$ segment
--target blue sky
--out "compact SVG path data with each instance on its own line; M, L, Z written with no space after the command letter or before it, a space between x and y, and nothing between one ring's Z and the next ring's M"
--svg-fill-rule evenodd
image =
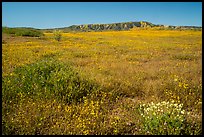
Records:
M49 28L66 27L72 25L99 23L103 24L104 23L127 22L130 21L148 21L154 24L173 25L183 26L181 25L190 26L202 26L202 2L2 2L2 25L10 27L24 27L45 28Z

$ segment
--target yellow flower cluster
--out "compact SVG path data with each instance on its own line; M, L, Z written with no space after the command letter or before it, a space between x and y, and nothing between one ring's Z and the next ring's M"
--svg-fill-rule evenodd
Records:
M191 109L196 113L202 113L202 62L202 32L186 30L185 31L171 30L156 30L152 29L146 30L137 28L129 31L90 32L70 33L63 33L61 41L58 42L53 39L53 33L46 33L43 39L30 39L22 37L13 37L5 42L2 46L2 74L4 79L8 78L7 82L3 85L5 90L12 84L12 80L16 75L13 71L18 67L34 63L38 63L39 60L46 58L55 58L65 64L69 64L85 79L89 78L94 81L110 93L103 93L101 98L88 96L83 98L83 101L75 104L64 104L53 99L47 100L41 97L41 104L36 101L31 101L20 92L11 97L10 100L3 100L2 114L4 121L4 125L8 126L5 132L17 134L119 134L125 132L126 125L121 124L121 117L110 118L110 113L113 109L111 103L117 108L118 104L110 102L119 97L123 99L129 98L148 101L150 97L159 102L159 103L140 104L140 108L142 117L151 121L151 117L162 117L166 114L170 115L169 119L183 119L184 115L190 115L188 111L183 107ZM49 88L39 89L34 83L31 88L41 91L49 92ZM135 111L127 111L129 117L135 117ZM8 91L3 91L7 93L13 93L15 87L14 86ZM138 134L130 127L130 133ZM60 76L53 81L60 81ZM30 94L29 89L25 89L28 94ZM136 101L129 106L135 106ZM108 94L117 94L114 97ZM27 77L22 77L23 81ZM126 110L131 110L128 106ZM141 120L138 125L142 125ZM16 102L13 98L17 98ZM141 127L140 130L145 130ZM147 134L147 131L142 132ZM44 82L49 83L49 81Z

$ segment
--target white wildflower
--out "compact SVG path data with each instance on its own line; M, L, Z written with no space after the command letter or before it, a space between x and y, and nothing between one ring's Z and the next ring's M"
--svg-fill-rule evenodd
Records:
M182 109L181 114L185 114L185 110L183 110Z

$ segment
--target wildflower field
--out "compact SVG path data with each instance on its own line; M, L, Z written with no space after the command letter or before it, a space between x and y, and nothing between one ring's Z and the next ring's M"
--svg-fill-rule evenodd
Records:
M119 135L123 134L140 135L198 135L202 134L202 31L188 30L167 30L145 29L133 29L128 31L85 32L77 32L63 33L60 41L55 40L52 33L45 33L40 38L30 37L12 36L7 34L3 34L2 39L2 133L8 135L21 135L25 134L36 135L43 134L54 135L82 135L86 134L91 135Z

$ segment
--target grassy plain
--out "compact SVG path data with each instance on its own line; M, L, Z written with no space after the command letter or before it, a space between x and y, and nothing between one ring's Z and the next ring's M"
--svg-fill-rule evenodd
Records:
M91 32L69 33L63 33L61 42L54 41L52 33L46 33L42 38L14 37L4 34L2 46L2 128L3 134L136 134L202 134L202 32L190 30L167 30L136 29L127 31Z

